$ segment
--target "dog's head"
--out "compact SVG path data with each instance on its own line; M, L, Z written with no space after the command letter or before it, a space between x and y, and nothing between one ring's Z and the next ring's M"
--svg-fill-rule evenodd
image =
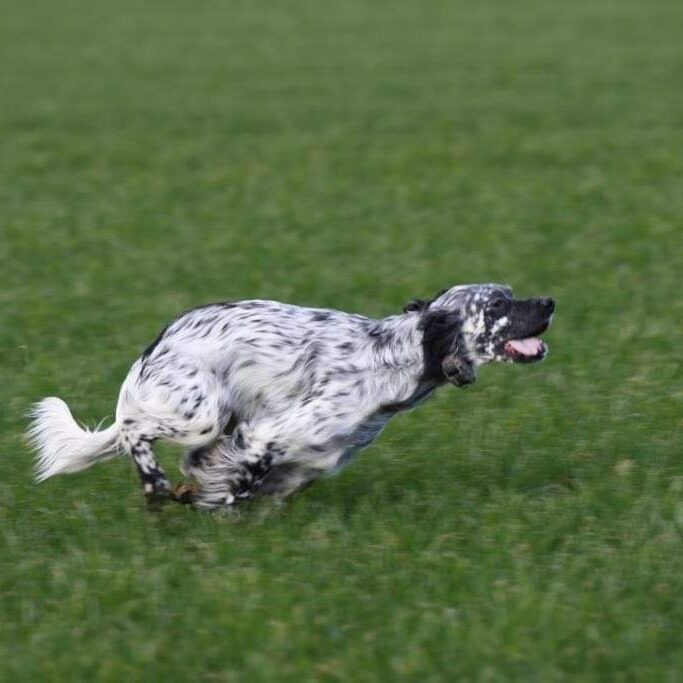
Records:
M547 354L547 345L539 337L550 325L556 302L549 298L515 299L509 287L492 284L455 286L443 292L430 302L413 302L406 307L406 311L418 310L422 317L420 325L423 332L426 371L432 378L448 380L459 387L475 381L477 366L496 361L530 363L542 360Z

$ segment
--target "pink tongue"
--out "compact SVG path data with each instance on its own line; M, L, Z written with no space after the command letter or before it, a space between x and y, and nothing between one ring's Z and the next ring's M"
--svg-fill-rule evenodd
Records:
M531 356L537 355L541 349L541 343L539 339L535 338L525 338L527 339L515 340L511 340L507 342L510 347L522 355Z

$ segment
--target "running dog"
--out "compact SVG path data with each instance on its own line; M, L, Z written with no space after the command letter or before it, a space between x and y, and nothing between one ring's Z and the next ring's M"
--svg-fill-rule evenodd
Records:
M51 396L34 405L28 436L37 453L37 480L80 470L124 452L135 462L148 501L178 500L202 509L229 508L260 494L286 496L346 464L358 450L369 445L393 416L421 404L447 382L461 388L475 381L478 366L495 361L527 363L543 360L548 346L538 337L550 326L556 303L550 298L515 299L509 287L492 284L453 286L428 301L416 300L406 306L402 314L379 319L332 310L300 307L272 301L256 300L211 304L185 312L168 325L133 365L120 390L114 423L106 429L91 432L78 426L64 401ZM159 438L190 447L181 469L195 484L172 489L151 448Z

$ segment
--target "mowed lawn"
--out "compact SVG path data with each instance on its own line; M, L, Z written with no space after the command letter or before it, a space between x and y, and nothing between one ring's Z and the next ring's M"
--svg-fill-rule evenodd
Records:
M683 675L683 298L681 291L683 232L683 4L675 0L467 2L256 0L252 2L53 2L4 3L0 32L0 679L63 681L427 681L680 680ZM178 311L214 300L261 297L385 316L452 283L506 281L521 295L550 294L559 302L548 361L540 365L487 367L466 392L448 388L416 412L401 416L341 474L310 488L282 510L261 502L234 518L170 506L157 514L146 511L133 468L122 458L36 487L23 433L28 405L44 395L60 395L89 426L112 414L120 384L134 358ZM178 449L159 447L160 456L175 481Z

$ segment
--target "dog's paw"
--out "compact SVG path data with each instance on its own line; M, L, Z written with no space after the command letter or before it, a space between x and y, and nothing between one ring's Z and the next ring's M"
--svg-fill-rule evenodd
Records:
M164 479L158 479L152 482L146 482L144 485L144 493L148 508L154 510L158 510L167 502L171 500L172 494L169 483Z
M170 499L184 505L192 505L195 499L197 492L197 487L198 486L181 482L175 486L175 488L170 493Z

